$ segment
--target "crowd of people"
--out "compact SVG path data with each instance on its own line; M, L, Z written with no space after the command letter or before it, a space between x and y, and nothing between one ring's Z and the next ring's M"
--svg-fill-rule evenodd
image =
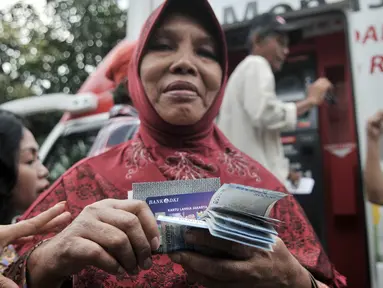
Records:
M130 61L127 76L129 80L127 90L138 113L141 123L138 132L133 139L102 154L82 161L66 172L61 178L48 188L48 172L38 159L38 146L32 134L18 117L8 112L0 111L0 230L1 270L0 287L132 287L303 287L346 287L346 280L331 263L298 202L290 194L276 204L271 211L271 217L281 220L283 224L277 228L279 237L272 253L216 238L203 230L190 230L185 235L185 242L205 247L211 251L208 255L188 251L159 255L152 253L160 246L160 237L155 217L145 202L126 199L133 183L220 177L222 183L235 183L287 193L284 182L289 176L289 166L281 147L280 134L283 129L294 128L298 116L323 102L326 94L333 87L328 79L320 78L309 87L306 100L296 103L284 103L276 98L274 72L280 70L288 53L287 24L283 18L270 14L260 17L253 25L249 35L249 56L244 59L228 79L228 63L225 36L207 0L183 1L169 0L152 13L145 24ZM371 201L383 204L383 174L380 168L380 138L382 127L383 113L379 112L368 123L368 152L365 174L367 192ZM218 126L214 123L219 111Z

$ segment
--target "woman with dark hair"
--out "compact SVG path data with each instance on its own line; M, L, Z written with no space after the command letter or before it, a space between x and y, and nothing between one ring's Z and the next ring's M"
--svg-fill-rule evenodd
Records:
M265 252L211 236L208 231L193 230L184 235L187 243L205 246L209 250L218 250L221 257L186 251L169 255L152 255L152 251L158 250L161 241L156 220L151 210L145 202L127 199L127 192L132 189L132 183L219 177L222 183L233 183L279 191L286 193L284 186L277 178L255 161L235 148L213 123L222 102L227 76L227 54L225 38L208 0L183 1L179 0L168 0L150 16L142 32L128 70L129 92L140 117L140 126L135 138L98 156L86 159L70 169L47 191L43 193L24 215L22 219L28 219L57 202L67 201L68 209L75 218L71 224L59 234L38 235L32 240L16 249L23 256L8 270L7 275L22 285L26 284L30 287L60 287L68 281L69 287L163 287L169 288L196 287L237 287L246 288L289 287L296 288L329 287L340 288L346 286L345 278L338 273L328 259L302 209L292 195L288 195L273 206L271 217L279 219L282 223L278 228L279 236L273 252Z
M38 145L33 135L23 124L21 118L7 111L0 110L0 225L11 224L16 216L24 212L33 202L41 192L48 188L49 184L47 179L48 171L42 164L38 158Z
M69 222L71 218L70 213L65 211L65 203L59 203L53 207L33 218L14 224L17 215L24 212L30 206L40 193L48 187L49 183L47 179L48 173L47 169L42 165L37 156L38 146L33 135L23 124L21 119L17 116L8 111L0 110L0 288L17 287L15 283L1 275L10 264L17 260L18 256L11 244L20 238L48 231L55 231Z

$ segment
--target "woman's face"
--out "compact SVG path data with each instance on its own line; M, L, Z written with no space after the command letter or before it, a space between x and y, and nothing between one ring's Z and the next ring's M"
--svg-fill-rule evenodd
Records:
M49 184L47 179L48 175L48 170L42 164L38 158L38 145L32 133L28 129L23 129L23 135L20 146L17 182L13 192L15 208L20 211L25 211L33 202L41 192L48 188Z
M140 75L147 97L161 118L172 125L192 125L200 120L212 104L220 89L222 80L222 69L218 61L218 48L211 35L195 20L185 16L174 14L162 23L148 42L140 67Z

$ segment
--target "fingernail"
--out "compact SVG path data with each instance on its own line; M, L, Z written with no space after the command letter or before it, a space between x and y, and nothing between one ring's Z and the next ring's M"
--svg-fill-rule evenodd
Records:
M160 242L158 237L156 237L152 239L151 242L151 247L153 251L158 250L160 246Z
M125 269L120 266L117 271L118 274L120 275L124 275L126 273Z
M143 262L143 266L144 270L149 270L151 268L152 264L152 260L150 257L148 258Z
M64 205L62 206L66 205L67 202L66 201L62 201L58 203L54 206L59 206Z
M169 255L171 259L174 263L180 264L181 260L181 255L177 253L175 254L173 254Z

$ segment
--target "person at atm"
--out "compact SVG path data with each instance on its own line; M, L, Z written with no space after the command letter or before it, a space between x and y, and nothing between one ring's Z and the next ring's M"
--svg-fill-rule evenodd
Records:
M297 117L305 113L315 106L321 105L328 90L333 87L327 78L320 78L308 87L307 97L303 100L295 103L285 103L278 99L276 94L274 72L280 71L289 52L289 40L287 31L292 28L282 17L269 13L254 18L248 38L249 55L238 65L231 75L227 85L220 114L217 122L218 126L230 141L240 150L259 162L273 173L283 184L289 177L289 164L288 159L284 157L280 136L280 131L294 129L297 123Z
M383 126L383 109L374 115L368 120L367 129L367 156L365 165L364 176L364 180L366 189L366 193L368 198L371 202L379 205L383 205L383 176L381 160L381 146Z

